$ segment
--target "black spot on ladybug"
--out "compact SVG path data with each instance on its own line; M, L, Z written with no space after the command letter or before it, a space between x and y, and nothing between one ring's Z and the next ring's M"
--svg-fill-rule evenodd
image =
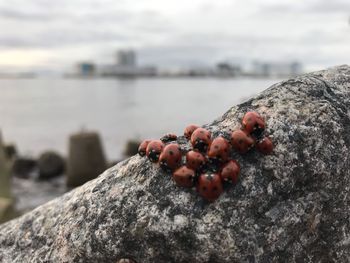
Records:
M219 149L219 146L217 145L214 146L215 149Z
M257 126L252 133L252 136L258 139L260 139L264 134L264 129L263 129L258 126Z
M173 155L174 153L171 149L169 152L170 155Z

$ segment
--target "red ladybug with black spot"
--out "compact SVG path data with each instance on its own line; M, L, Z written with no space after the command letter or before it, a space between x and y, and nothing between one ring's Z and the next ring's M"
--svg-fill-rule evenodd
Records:
M186 166L196 171L200 170L204 167L206 163L206 159L204 155L197 151L196 151L190 150L192 151L187 152L186 157Z
M159 158L159 157L165 146L163 142L159 140L153 140L149 142L146 149L146 154L150 161L155 163L158 162Z
M198 128L192 133L191 138L191 143L193 148L199 151L203 152L207 151L208 148L211 142L211 132L206 129L202 128Z
M148 145L151 140L144 140L144 142L143 140L139 146L138 150L138 154L143 157L144 156L146 155L146 150Z
M159 159L159 163L160 165L164 170L171 171L175 169L181 165L182 155L180 147L177 143L172 143L167 145L166 145L160 155Z
M235 130L231 135L231 144L236 151L243 154L247 152L254 146L255 142L255 141L251 136L247 135L244 131L240 130Z
M223 191L223 187L220 175L217 173L204 173L199 176L197 186L197 190L201 196L205 199L210 202L214 201L220 196Z
M222 180L222 181L231 183L236 184L238 180L240 171L240 166L236 160L230 160L224 165L223 166L220 172L220 176Z
M268 137L265 137L256 144L256 149L260 152L267 155L272 154L274 147L272 140Z
M195 172L193 169L189 168L186 166L181 166L181 167L174 171L174 172L172 175L172 177L176 184L181 187L192 187L194 184Z
M191 124L192 125L187 126L184 131L184 135L187 140L189 140L190 139L192 134L198 127L199 126L195 125Z
M243 129L246 133L251 135L257 138L260 138L265 130L265 122L263 118L257 112L251 111L245 114L242 120L242 131Z
M227 161L229 157L230 149L230 145L228 141L224 138L220 136L218 137L216 137L212 142L210 146L207 154L209 158L210 161L214 163L222 163Z

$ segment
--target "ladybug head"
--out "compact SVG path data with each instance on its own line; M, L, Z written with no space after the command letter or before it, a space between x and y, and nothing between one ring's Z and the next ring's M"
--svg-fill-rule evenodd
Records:
M213 174L214 175L213 173L207 173L206 172L205 177L208 181L212 181L214 178Z

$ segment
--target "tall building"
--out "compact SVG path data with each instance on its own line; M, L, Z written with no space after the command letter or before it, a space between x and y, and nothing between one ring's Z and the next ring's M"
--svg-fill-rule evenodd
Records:
M105 67L100 68L100 75L104 76L127 77L153 76L157 75L157 69L153 66L137 66L137 59L135 51L131 50L119 50L116 54L116 64L109 65L103 66Z
M136 55L134 51L132 50L121 50L117 52L117 65L120 66L132 67L136 67Z

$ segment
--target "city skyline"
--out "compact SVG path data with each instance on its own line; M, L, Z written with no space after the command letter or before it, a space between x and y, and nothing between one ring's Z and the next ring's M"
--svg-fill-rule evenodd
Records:
M134 49L120 49L115 52L114 60L112 63L104 64L99 64L92 60L79 61L72 72L65 74L68 77L125 77L184 77L182 76L194 77L198 76L205 77L236 77L240 76L257 77L282 77L295 76L304 73L303 65L297 61L277 61L279 62L255 60L250 62L249 66L240 64L235 61L227 61L229 60L218 61L215 65L184 67L170 70L165 68L159 67L152 65L141 65L137 64L138 56Z
M132 48L137 51L140 64L148 64L160 67L208 66L224 60L235 61L241 65L254 60L267 61L300 61L308 71L350 62L350 35L349 18L350 2L344 0L326 1L283 1L271 0L262 2L257 0L237 1L222 0L219 4L208 1L170 1L148 0L142 1L80 0L55 2L43 0L15 0L0 3L0 25L3 30L0 39L0 70L52 71L67 72L78 60L93 60L100 64L112 61L111 54L116 49Z

